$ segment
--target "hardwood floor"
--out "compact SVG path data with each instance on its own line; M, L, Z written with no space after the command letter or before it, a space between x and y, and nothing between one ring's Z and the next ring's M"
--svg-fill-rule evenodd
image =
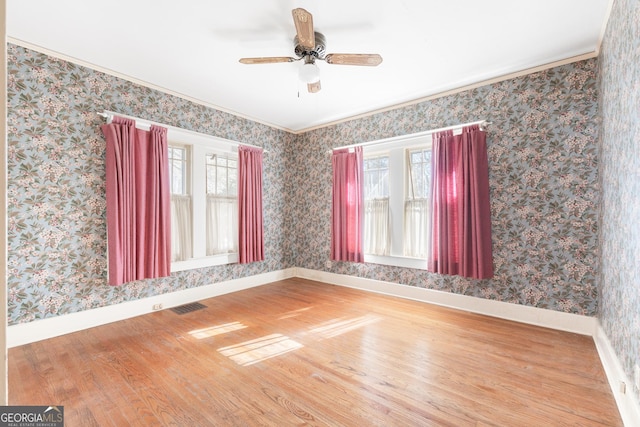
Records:
M591 337L551 330L381 295L299 279L291 279L202 301L208 308L182 315L166 310L19 347L9 349L9 397L11 405L64 405L66 426L293 426L622 426L621 420Z

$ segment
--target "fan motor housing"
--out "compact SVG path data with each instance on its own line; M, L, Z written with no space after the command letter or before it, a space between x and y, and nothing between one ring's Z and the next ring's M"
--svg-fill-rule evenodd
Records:
M314 49L310 50L300 45L297 36L294 37L294 51L297 56L301 58L307 56L311 56L322 59L326 53L326 40L323 34L318 32L314 32L315 41L315 45Z

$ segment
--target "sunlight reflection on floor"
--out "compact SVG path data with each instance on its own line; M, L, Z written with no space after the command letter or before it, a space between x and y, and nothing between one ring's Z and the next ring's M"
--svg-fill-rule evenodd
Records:
M267 336L244 342L239 344L218 349L221 354L228 357L238 364L244 366L248 366L259 362L303 347L303 345L281 334L272 334Z
M310 330L311 333L317 334L324 338L332 338L345 333L370 324L375 323L381 320L380 317L372 315L367 315L358 317L350 319L335 319L324 323Z
M225 324L192 331L188 333L195 338L199 339L203 339L226 333L233 331L243 329L248 327L240 322L233 322Z
M280 320L286 319L298 316L304 312L314 307L305 307L300 309L291 311L286 313L282 315L279 319Z
M282 334L272 334L266 336L246 341L235 345L219 348L218 351L238 364L244 366L248 366L304 347L302 344ZM371 315L365 315L352 318L341 318L329 320L309 329L310 335L316 335L323 339L332 338L380 321L382 317ZM246 328L248 327L240 322L232 322L191 331L190 335L197 339L204 339ZM278 319L285 319L297 316L312 307L308 307L286 313Z

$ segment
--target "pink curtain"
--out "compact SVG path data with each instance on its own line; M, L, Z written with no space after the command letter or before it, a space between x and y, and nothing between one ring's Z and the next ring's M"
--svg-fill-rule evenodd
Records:
M364 262L363 247L363 217L364 213L363 186L363 152L362 147L357 147L350 153L348 149L334 150L332 158L333 170L332 215L331 259L337 261Z
M464 127L461 135L453 135L453 131L445 131L433 135L432 174L432 210L429 241L428 270L437 273L482 279L493 277L493 269L487 151L486 132L480 130L478 125Z
M238 204L239 226L239 263L249 263L264 260L263 221L262 198L262 163L263 153L262 149L239 145L238 151Z
M161 277L170 275L171 250L170 234L170 200L168 176L168 156L167 129L153 125L150 131L136 129L134 120L114 116L112 123L103 125L102 131L106 139L106 188L109 285L117 285L136 280Z

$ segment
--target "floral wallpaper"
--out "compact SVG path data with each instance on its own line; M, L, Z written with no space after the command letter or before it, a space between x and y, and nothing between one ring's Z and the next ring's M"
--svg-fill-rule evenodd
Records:
M8 280L9 324L16 324L295 266L381 280L567 312L595 316L598 304L597 280L598 204L600 197L598 173L597 60L584 61L297 135L271 128L14 45L8 47L9 276ZM106 285L106 263L103 140L98 128L104 121L94 113L105 109L265 147L265 221L266 261L245 266L231 265L174 273L170 278L135 282L117 288ZM332 147L411 133L482 119L493 121L489 129L489 156L495 276L492 280L474 280L436 275L420 270L375 265L329 262L329 244L331 163L329 151Z
M297 141L298 149L293 151L296 215L292 220L296 231L296 266L328 271L560 311L593 316L597 309L597 286L598 204L600 197L597 168L598 161L597 136L599 131L597 115L597 60L587 60L422 103L308 132ZM330 252L331 148L354 143L418 132L483 119L493 122L488 129L488 140L495 277L490 280L471 280L460 277L439 275L419 270L378 265L328 262Z
M600 302L598 317L629 378L633 379L633 366L640 363L640 3L636 0L615 0L601 52L599 78L601 114L602 118L600 175L602 191L600 239L601 243ZM640 390L635 389L636 395L640 399Z
M8 44L8 321L10 325L94 308L290 267L285 248L290 242L287 236L285 147L295 139L294 135L209 108L24 48ZM106 229L104 175L104 140L99 128L105 121L95 113L104 109L263 147L269 151L264 160L264 193L265 261L246 265L228 265L175 273L169 278L134 282L117 287L108 286L106 279Z

